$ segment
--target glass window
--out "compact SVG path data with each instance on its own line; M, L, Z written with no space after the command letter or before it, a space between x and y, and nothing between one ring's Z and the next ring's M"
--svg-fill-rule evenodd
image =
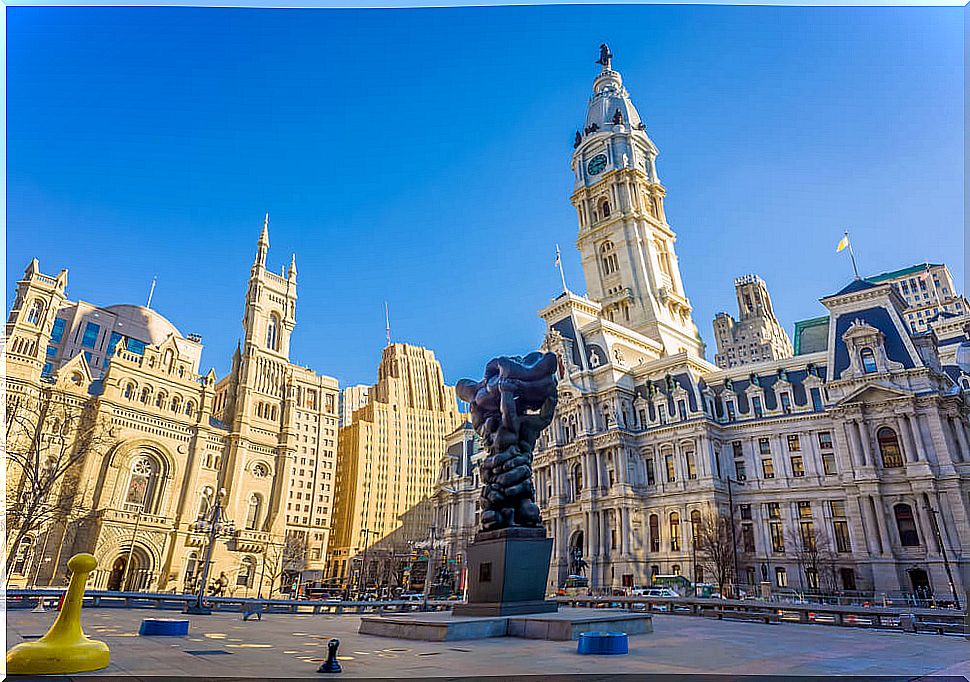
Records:
M811 505L810 501L797 501L797 509L799 518L812 518L812 514Z
M789 414L793 411L792 406L791 395L787 392L781 392L781 401L782 409L784 413Z
M903 459L896 434L891 428L883 427L877 430L877 440L884 468L897 468L903 466Z
M649 518L649 529L651 549L652 552L660 552L660 547L659 522L659 518L656 514L652 514Z
M847 553L851 552L851 546L847 522L844 518L840 519L837 518L833 520L833 531L837 551L841 553Z
M653 458L651 456L645 460L646 467L647 485L655 485L656 481L654 462Z
M821 455L823 467L823 471L825 475L834 475L838 473L837 470L836 462L834 453L830 452L823 452Z
M833 445L832 437L830 432L818 432L818 441L820 449L825 450L832 449Z
M680 551L680 527L679 514L675 512L670 514L670 530L671 536L670 543L671 551Z
M158 475L158 468L156 462L148 456L140 456L135 459L131 465L129 483L124 505L126 510L137 511L148 509L151 504Z
M56 318L54 322L51 337L51 341L54 343L59 343L62 341L64 330L65 332L66 320L63 318Z
M818 412L823 410L824 406L822 400L820 389L816 387L810 389L812 401L814 411Z
M765 455L770 454L771 450L770 447L770 443L768 438L759 438L759 450L760 454Z
M743 450L742 441L737 440L732 442L732 449L734 457L738 458L743 456Z
M791 457L791 463L793 475L795 477L804 477L805 473L803 459L801 455L796 455Z
M674 458L672 454L665 455L665 466L666 472L667 482L674 482L676 479L675 467Z
M787 440L788 450L791 452L800 452L800 439L797 434L787 435Z
M906 504L898 504L894 506L894 514L902 546L919 546L919 540L914 517L911 507Z
M774 479L773 461L770 457L762 460L762 470L764 479Z
M860 354L863 367L865 373L876 373L878 370L873 352L871 348L863 348Z
M726 403L726 409L727 413L728 421L734 421L736 418L736 410L734 401L728 400Z
M46 351L46 358L52 358L56 356L58 351L57 346L53 345L48 345Z
M689 480L695 480L697 476L695 457L694 452L685 452L685 457L687 469L687 476Z
M92 322L88 322L85 327L82 339L82 347L89 348L94 348L101 330L100 325Z
M756 418L763 418L764 414L761 398L757 396L752 397L752 402L754 413Z
M741 481L746 481L746 466L744 460L735 460L734 464L735 468L736 480Z

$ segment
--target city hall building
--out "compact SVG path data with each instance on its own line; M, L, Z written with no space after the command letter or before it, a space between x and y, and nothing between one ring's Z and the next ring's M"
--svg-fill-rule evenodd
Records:
M970 377L956 359L969 355L966 299L955 293L946 266L927 264L852 282L820 299L829 315L797 325L794 346L775 318L765 282L752 274L736 280L740 319L721 313L715 321L719 366L707 362L678 263L674 231L665 218L665 194L656 165L657 150L606 50L572 157L575 186L571 198L579 223L578 242L588 295L565 291L539 312L548 327L543 346L560 357L559 403L554 423L542 434L533 459L537 499L554 546L548 585L552 590L578 571L588 576L593 589L650 584L652 575L678 574L710 582L693 540L695 528L710 514L734 518L741 590L769 583L778 589L907 593L951 599L950 575L957 595L970 585ZM478 484L463 458L446 455L442 467L437 524L453 518L473 522L471 497L441 494ZM824 566L805 558L811 549L825 553Z
M242 342L233 356L231 373L218 382L214 370L200 370L201 338L183 334L154 309L133 305L98 306L68 299L66 269L54 277L42 273L35 258L20 279L6 330L8 552L10 586L65 584L68 559L77 552L91 552L99 561L89 585L94 589L180 591L195 590L201 572L216 505L221 521L213 549L210 578L226 573L226 594L266 596L296 576L321 575L327 551L336 457L338 381L289 362L290 342L296 323L297 277L295 259L278 274L267 269L268 226L265 222L257 246L245 299ZM45 477L45 463L67 469L39 489L29 479ZM39 520L18 542L20 518ZM24 459L40 466L17 466Z

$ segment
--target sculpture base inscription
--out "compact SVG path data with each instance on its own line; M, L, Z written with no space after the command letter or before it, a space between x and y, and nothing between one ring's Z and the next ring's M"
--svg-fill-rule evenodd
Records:
M492 531L480 531L467 549L468 575L468 587L467 604L455 606L454 614L465 616L497 616L552 612L558 610L558 602L544 600L553 540L546 537L544 528L511 527Z

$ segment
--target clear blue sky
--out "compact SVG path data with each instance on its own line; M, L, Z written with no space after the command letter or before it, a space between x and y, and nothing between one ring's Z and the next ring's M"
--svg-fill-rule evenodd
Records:
M7 306L23 266L35 255L46 273L70 268L69 295L99 304L144 303L151 278L159 277L153 305L184 332L204 335L203 366L225 373L238 336L249 267L265 211L271 214L270 266L277 270L297 253L300 289L292 359L347 383L373 383L384 338L384 299L390 304L393 338L434 348L449 380L478 375L491 355L534 350L544 333L536 311L560 291L553 246L560 242L570 287L582 291L569 160L573 131L582 124L600 42L607 41L661 156L658 163L688 296L713 359L712 317L719 309L735 313L733 277L753 270L766 279L784 326L825 312L816 300L851 279L850 263L834 246L848 226L862 270L870 274L927 260L946 261L963 286L963 90L961 9L835 9L724 7L551 6L410 10L106 9L8 8L8 163Z

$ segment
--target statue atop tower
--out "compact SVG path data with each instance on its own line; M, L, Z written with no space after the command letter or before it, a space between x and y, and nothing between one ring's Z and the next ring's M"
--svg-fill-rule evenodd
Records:
M610 51L609 47L606 43L600 44L600 56L596 63L602 65L604 71L612 70L611 62L613 55Z

